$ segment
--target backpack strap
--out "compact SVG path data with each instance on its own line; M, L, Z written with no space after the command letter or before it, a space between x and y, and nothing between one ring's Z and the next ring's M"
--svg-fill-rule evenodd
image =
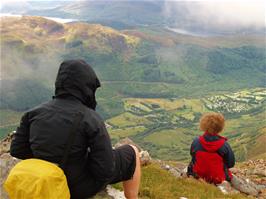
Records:
M70 130L66 144L66 147L64 151L63 157L59 166L63 171L66 167L66 164L71 147L74 142L76 133L76 131L78 128L80 124L80 123L84 116L83 114L79 112L79 113L76 114L74 120L73 124Z

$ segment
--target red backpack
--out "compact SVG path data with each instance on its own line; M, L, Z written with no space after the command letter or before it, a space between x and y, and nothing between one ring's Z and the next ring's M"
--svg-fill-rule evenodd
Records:
M208 182L210 183L219 184L223 181L228 180L228 176L231 180L232 176L232 175L228 168L225 165L223 158L218 152L219 148L221 148L224 144L226 140L226 138L220 137L223 138L216 141L210 142L206 141L203 136L199 136L199 141L203 149L204 150L199 150L195 152L195 162L193 165L193 173L198 177L202 178Z

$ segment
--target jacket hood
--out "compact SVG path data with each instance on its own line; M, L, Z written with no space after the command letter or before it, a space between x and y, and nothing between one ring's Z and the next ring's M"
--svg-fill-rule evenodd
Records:
M95 96L95 93L98 87L100 87L100 82L94 71L91 66L82 60L67 60L60 65L55 84L55 97L64 98L71 96L73 96L79 100L85 105L90 108L95 110L97 104Z
M219 135L216 135L210 134L206 132L201 136L200 135L199 140L202 146L206 151L211 152L215 152L224 145L224 144L227 139L228 138L223 137Z

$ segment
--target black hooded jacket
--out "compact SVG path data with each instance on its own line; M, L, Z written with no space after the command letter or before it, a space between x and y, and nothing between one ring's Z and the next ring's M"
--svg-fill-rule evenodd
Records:
M11 143L11 147L10 151L11 155L20 159L37 158L60 164L66 145L67 139L77 113L82 113L84 116L76 132L75 137L68 158L67 166L65 170L72 198L83 198L92 195L111 180L114 168L114 163L111 143L104 122L95 111L96 104L95 95L96 89L100 87L100 83L93 69L85 62L81 60L70 60L62 63L59 69L55 85L55 97L50 101L32 109L25 113Z

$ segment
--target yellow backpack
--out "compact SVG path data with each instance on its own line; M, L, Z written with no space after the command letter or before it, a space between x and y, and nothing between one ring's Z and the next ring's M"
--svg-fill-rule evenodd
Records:
M82 118L82 114L78 114L75 118L74 122L69 134L63 156L62 160L59 166L53 163L44 160L36 159L31 159L23 160L17 164L11 170L4 184L4 188L8 194L10 199L70 199L70 192L68 186L66 177L63 170L66 166L68 156L71 146L74 141L75 136L75 132Z
M7 179L4 184L4 187L8 194L10 199L31 199L29 198L36 199L70 199L70 194L69 189L67 183L66 177L62 169L56 165L47 161L42 160L38 159L28 159L22 161L15 165L15 167L11 170Z

